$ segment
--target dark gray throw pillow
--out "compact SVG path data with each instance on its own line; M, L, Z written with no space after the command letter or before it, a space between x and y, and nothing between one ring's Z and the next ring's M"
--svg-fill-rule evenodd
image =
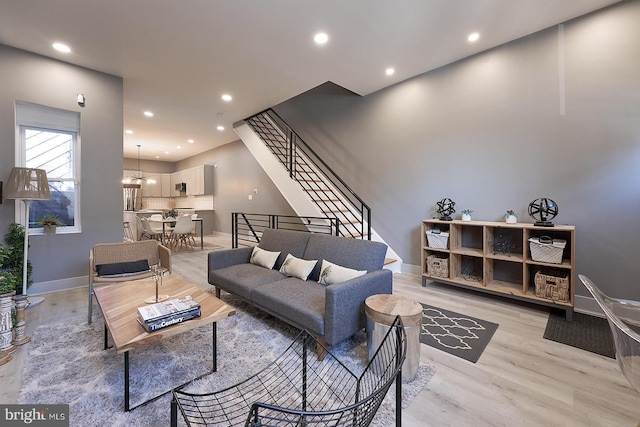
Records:
M139 273L149 271L148 259L143 259L137 261L114 263L97 265L96 269L98 276L119 276L130 275Z

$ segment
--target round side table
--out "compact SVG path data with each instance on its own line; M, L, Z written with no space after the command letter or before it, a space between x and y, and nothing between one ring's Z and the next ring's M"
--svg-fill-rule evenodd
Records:
M366 324L368 353L370 361L398 314L401 317L407 338L407 355L403 366L402 381L406 383L415 379L419 365L420 353L420 334L422 319L422 306L417 302L401 296L389 294L379 294L368 297L365 301Z

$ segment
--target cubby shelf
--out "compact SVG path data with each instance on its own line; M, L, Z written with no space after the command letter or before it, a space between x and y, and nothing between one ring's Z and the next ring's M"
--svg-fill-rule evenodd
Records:
M488 293L558 308L565 310L567 319L572 320L574 301L575 245L575 226L559 225L552 227L541 227L526 223L508 224L503 222L463 221L446 221L431 219L422 221L421 232L421 264L423 283L427 279ZM537 272L550 269L568 275L569 287L569 301L560 301L536 296L535 283L534 279ZM549 236L555 239L562 239L568 242L563 252L562 263L557 264L532 260L528 238ZM427 257L434 255L448 260L448 278L429 274ZM446 249L429 247L426 231L437 229L450 234Z

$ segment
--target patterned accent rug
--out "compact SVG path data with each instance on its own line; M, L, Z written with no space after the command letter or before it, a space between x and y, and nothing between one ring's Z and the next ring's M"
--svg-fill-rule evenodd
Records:
M574 311L572 323L565 320L565 310L551 309L543 338L578 348L608 357L615 358L615 352L612 332L606 319L575 312Z
M87 326L85 312L73 313L63 321L38 327L33 330L23 373L23 381L17 403L50 404L70 404L70 425L86 427L168 426L170 418L170 394L128 413L123 412L123 356L112 350L103 351L103 320L98 306L94 304L94 323ZM256 372L278 356L294 339L299 331L228 294L223 293L222 299L237 308L237 314L218 323L218 371L202 378L196 384L203 390L218 390L235 384ZM211 326L206 326L130 351L131 405L136 405L211 369ZM361 332L333 347L331 352L356 374L364 368L368 356L365 333ZM402 387L402 407L408 406L433 376L435 370L426 360L420 364L416 379ZM395 387L391 387L371 426L382 427L392 425L395 418ZM185 425L180 416L178 426Z
M420 339L422 343L475 363L480 357L499 325L494 323L428 305L423 303L423 318Z

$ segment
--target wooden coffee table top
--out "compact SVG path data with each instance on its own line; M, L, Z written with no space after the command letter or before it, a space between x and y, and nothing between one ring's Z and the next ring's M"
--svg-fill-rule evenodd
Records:
M198 327L203 325L212 323L236 314L236 310L213 295L205 291L176 274L170 274L163 277L163 281L159 289L159 294L168 294L170 299L180 298L189 295L201 305L201 317L190 320L167 327L151 333L147 333L137 320L137 308L146 305L144 299L155 296L155 282L153 278L132 281L94 288L97 301L103 313L104 319L113 339L117 353L122 353Z

